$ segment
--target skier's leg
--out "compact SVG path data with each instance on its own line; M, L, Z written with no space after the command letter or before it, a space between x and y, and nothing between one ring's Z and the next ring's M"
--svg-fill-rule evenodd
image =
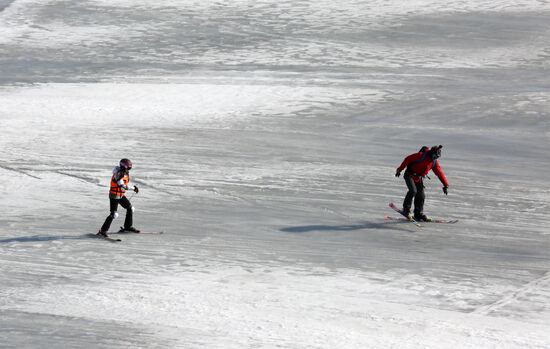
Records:
M417 193L414 202L415 210L414 208L414 213L415 217L422 217L423 215L423 210L425 199L425 193L424 188L423 181L421 181L416 185L417 189Z
M109 216L105 219L105 221L100 230L101 232L105 232L106 233L109 229L112 222L118 215L117 210L118 204L118 200L114 199L110 199L110 212Z
M133 208L130 202L126 196L123 196L120 200L120 205L124 208L126 209L126 215L124 225L124 229L128 229L132 227L133 225Z
M408 191L405 197L403 204L403 211L406 215L410 213L410 211L412 204L413 199L417 194L417 186L416 186L412 177L406 173L405 172L404 179L408 188Z

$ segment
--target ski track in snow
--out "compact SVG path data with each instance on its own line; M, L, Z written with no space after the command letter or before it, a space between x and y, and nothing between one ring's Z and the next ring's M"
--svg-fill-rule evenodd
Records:
M548 172L550 81L546 73L550 51L549 2L529 0L487 1L298 1L104 1L0 0L0 198L0 347L5 348L433 348L549 348L550 292L549 223L550 192L543 174ZM392 176L403 157L423 145L444 144L441 162L451 184L447 197L435 175L426 182L427 212L436 217L460 219L456 225L427 225L420 230L406 222L383 221L389 200L399 205L406 189L403 180ZM132 179L142 190L132 198L138 228L165 231L163 235L123 235L121 243L112 244L86 236L97 231L108 212L107 190L112 167L124 156L133 159ZM123 208L111 231L123 223Z
M520 298L528 296L531 294L535 294L540 289L545 290L549 287L550 279L550 272L548 272L541 277L529 282L516 291L491 304L486 305L475 310L474 313L486 315L493 313L506 306L514 302L518 302Z

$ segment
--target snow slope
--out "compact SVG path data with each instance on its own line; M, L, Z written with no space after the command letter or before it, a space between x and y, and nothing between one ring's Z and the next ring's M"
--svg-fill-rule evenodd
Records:
M550 348L550 241L549 226L550 191L548 187L550 122L549 109L550 5L541 1L347 1L343 3L324 1L91 1L17 0L0 3L0 206L0 348ZM389 200L400 204L405 191L404 181L392 175L404 157L424 145L444 144L441 162L451 184L448 196L443 195L437 177L427 181L427 214L461 220L456 225L427 225L420 230L406 222L384 221ZM123 156L134 161L133 179L142 190L131 198L136 210L136 226L144 230L165 230L165 235L121 235L122 243L112 244L85 236L98 230L108 213L107 187L111 170Z

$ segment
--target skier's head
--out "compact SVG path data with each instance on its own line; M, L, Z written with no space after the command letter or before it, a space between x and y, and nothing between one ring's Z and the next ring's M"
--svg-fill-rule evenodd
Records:
M124 158L120 160L119 165L121 169L128 171L132 169L132 162L128 159Z
M430 155L433 160L437 159L441 157L441 153L442 145L437 145L439 146L433 146L430 150Z

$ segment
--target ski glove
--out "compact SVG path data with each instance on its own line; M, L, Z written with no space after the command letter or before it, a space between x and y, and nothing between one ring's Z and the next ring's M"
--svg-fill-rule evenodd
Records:
M135 185L133 190L136 194L137 193L139 192L139 188L136 186Z
M396 177L400 177L401 172L400 171L396 171L395 176Z
M445 195L448 195L448 187L445 186L442 188Z

